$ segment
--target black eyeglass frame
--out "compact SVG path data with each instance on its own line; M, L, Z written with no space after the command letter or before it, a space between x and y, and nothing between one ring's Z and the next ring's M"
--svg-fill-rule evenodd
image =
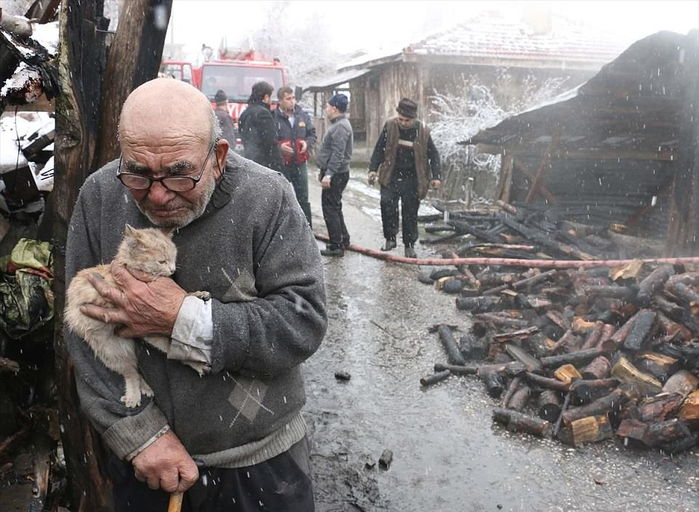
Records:
M175 176L167 175L159 178L155 178L141 174L125 171L127 172L121 172L122 162L122 155L120 155L119 160L116 178L126 187L132 190L150 190L154 182L159 182L168 190L174 192L187 192L194 189L203 176L207 164L218 141L214 140L210 146L200 172L196 178L192 176ZM148 180L148 186L140 188L129 186L123 180L124 177L136 177L144 180ZM172 189L167 184L167 180L181 182L187 182L191 183L191 187L182 189Z

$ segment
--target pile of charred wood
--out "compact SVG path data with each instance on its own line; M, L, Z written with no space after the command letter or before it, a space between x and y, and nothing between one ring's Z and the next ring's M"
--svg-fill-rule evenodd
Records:
M627 258L637 256L637 247L617 243L626 229L625 225L591 226L562 220L556 212L526 205L515 206L498 200L495 206L465 211L451 211L439 204L431 205L443 213L420 216L419 221L428 223L424 228L433 238L420 240L422 244L457 245L447 253L452 257L492 257L516 259L564 259L587 260ZM645 255L650 256L650 244L644 243L642 247Z
M451 281L459 281L460 296L456 300L456 307L473 315L472 329L458 340L452 325L434 326L445 349L448 363L435 365L435 373L420 380L425 386L454 375L476 375L482 380L489 395L501 402L492 417L508 429L557 439L575 446L611 438L615 435L629 443L656 448L672 453L695 447L699 433L699 274L684 266L649 265L636 261L621 268L602 267L570 270L543 270L519 267L483 268L478 272L433 271L431 278L443 288Z

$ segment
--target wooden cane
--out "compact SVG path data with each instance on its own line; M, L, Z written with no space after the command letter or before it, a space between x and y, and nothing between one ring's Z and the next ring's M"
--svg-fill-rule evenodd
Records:
M183 492L175 492L170 495L168 506L168 512L181 512L182 503L183 499Z

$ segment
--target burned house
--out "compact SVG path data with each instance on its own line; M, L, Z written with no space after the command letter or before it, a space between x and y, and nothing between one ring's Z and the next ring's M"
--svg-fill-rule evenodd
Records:
M395 107L401 97L410 97L418 103L420 116L428 122L435 120L429 114L433 107L434 94L446 94L457 98L465 96L476 85L483 85L489 88L498 104L507 111L528 92L548 82L553 83L551 97L574 86L590 77L605 63L617 56L625 46L606 33L592 33L566 20L545 15L527 20L505 18L495 13L486 13L464 23L393 52L359 57L339 67L337 75L304 88L315 94L315 117L321 117L324 100L338 90L350 90L350 119L355 130L355 140L373 145L386 119L395 115Z
M615 231L663 241L666 256L696 255L699 214L699 153L697 149L699 134L699 32L694 30L689 35L661 32L637 41L590 80L547 104L506 119L471 138L467 144L477 144L478 150L501 155L501 169L495 198L513 204L527 204L528 208L538 207L567 220L598 226L606 226Z

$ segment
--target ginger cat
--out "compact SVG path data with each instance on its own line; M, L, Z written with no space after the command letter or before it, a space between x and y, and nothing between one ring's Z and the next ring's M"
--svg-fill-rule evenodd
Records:
M125 392L120 401L128 407L137 407L141 401L141 395L153 396L153 391L138 372L134 339L117 336L114 332L114 326L87 316L80 312L80 306L88 303L108 308L110 303L101 297L87 279L88 274L96 273L102 276L109 285L117 287L110 271L110 265L105 264L83 269L74 276L66 293L65 321L70 329L86 341L98 357L108 368L124 377L125 381ZM125 228L124 237L118 248L114 261L124 265L130 270L137 270L155 277L172 275L175 271L177 250L171 239L171 233L166 233L156 228L137 229L127 224ZM155 348L167 353L170 343L169 337L161 336L149 336L142 338ZM203 370L203 364L194 362L190 363L184 362L201 374ZM190 295L195 295L205 300L209 298L208 292L195 292Z

